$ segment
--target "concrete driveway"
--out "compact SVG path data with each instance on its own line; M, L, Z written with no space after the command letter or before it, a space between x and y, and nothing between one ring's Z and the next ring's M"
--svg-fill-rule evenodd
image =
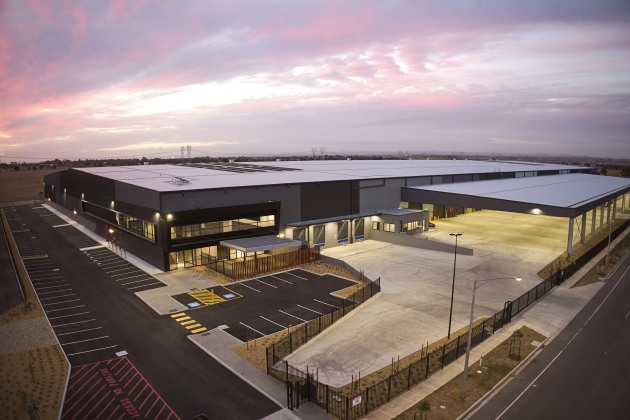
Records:
M340 387L348 382L354 374L364 376L390 364L393 358L403 357L447 335L453 270L453 254L395 245L369 240L325 250L324 254L344 261L365 273L370 278L381 277L382 295L361 308L346 319L298 350L288 358L289 363L304 370L318 368L320 382ZM418 240L431 240L454 243L449 233L462 233L458 245L475 249L473 256L458 255L451 332L468 325L473 284L474 280L515 277L523 278L519 282L512 280L496 280L478 289L475 310L475 318L489 316L502 308L506 300L513 300L539 283L536 273L550 261L566 249L567 219L489 211L482 211L436 222L436 227Z

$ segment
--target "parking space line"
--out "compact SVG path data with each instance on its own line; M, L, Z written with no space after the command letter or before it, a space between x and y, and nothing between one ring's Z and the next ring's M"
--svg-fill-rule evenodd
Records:
M257 292L261 293L261 291L247 285L243 282L244 283L237 283L248 288Z
M68 288L70 289L65 289L54 291L38 293L36 294L40 295L44 295L54 293L56 293L68 291L72 291L74 289Z
M133 267L125 267L127 268L122 268L117 270L113 270L107 271L108 273L113 272L125 270L131 270L132 272L136 270L133 269ZM123 276L131 273L120 273L116 274L111 274L110 276L112 277Z
M42 304L42 306L56 305L66 303L77 301L80 301L80 299L71 299L71 300L59 302L54 303Z
M63 282L65 283L64 285L48 286L44 286L42 287L36 286L36 291L51 289L62 287L66 287L68 286L67 283Z
M66 310L73 309L81 307L83 307L86 305L79 305L77 306L72 306L72 307L56 309L46 310L47 314L49 312L61 311Z
M334 308L339 308L339 306L336 306L332 304L330 304L326 302L324 302L314 298L313 300L319 303L324 304L330 306Z
M45 281L47 282L41 281L35 281L37 282L31 281L36 288L38 288L40 284L50 284L66 282L66 280L60 280L56 281Z
M44 300L55 299L56 299L64 297L74 296L77 294L75 293L71 293L73 294L68 294L64 295L51 297L45 298L39 298L40 301Z
M257 330L251 327L244 323L239 321L239 323L253 331L261 335L262 336L266 336L266 334L264 334Z
M139 277L147 276L147 274L145 273L140 273L142 274L132 275L134 276L125 277L118 279L114 280L117 282L122 281ZM131 273L126 273L129 274L133 274Z
M296 316L286 312L282 310L279 310L279 312L297 319L303 322L308 322L308 321Z
M293 283L289 281L273 275L270 275L270 277L271 277L284 282L289 284L293 284Z
M97 329L101 329L102 327L100 326L98 327L82 330L69 332L63 333L58 333L57 336L79 333L96 330Z
M125 283L121 283L119 284L123 286L125 285L134 284L136 283L149 281L151 279L139 279L141 280L137 280Z
M144 287L151 286L155 286L164 285L160 283L151 283L146 285L135 286L133 287L127 288L127 290L131 290Z
M69 356L70 356L87 353L96 351L103 350L111 348L117 347L117 345L114 345L105 347L100 348L78 352L66 354Z
M322 315L324 314L320 312L309 308L301 305L299 304L297 304L297 306L312 312L316 313L320 315Z
M89 322L94 321L96 321L96 319L90 319L86 320L80 321L68 323L63 324L51 325L53 328L66 326Z
M71 317L75 316L79 316L81 315L90 313L90 311L86 311L86 312L77 313L77 314L66 315L55 317L49 317L49 320L53 320L63 318Z
M259 317L267 321L283 328L283 329L288 327L281 324L275 322L264 317L265 316L261 316Z
M256 279L256 281L257 281L268 286L275 288L277 288L277 286L272 285L263 281L259 279Z
M292 273L293 272L285 272L288 274L305 281L309 281L309 279L302 277Z
M80 343L90 341L92 341L109 337L109 335L105 335L107 336L95 337L97 338L92 338L65 343L60 343L63 345L68 345Z
M104 245L95 245L97 246L93 246L82 248L78 249L83 252L96 249L103 248L104 248Z

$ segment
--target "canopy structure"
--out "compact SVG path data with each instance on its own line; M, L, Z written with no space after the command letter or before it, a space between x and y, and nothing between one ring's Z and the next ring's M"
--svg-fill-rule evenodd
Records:
M247 254L256 252L267 251L275 249L279 249L297 247L301 247L302 243L301 241L284 238L280 238L275 236L262 236L260 237L254 237L221 241L220 245L241 251Z

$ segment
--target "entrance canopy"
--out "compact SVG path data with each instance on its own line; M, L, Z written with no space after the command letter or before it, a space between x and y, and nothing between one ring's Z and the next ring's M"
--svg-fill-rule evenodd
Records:
M275 236L262 236L258 237L254 237L221 241L220 245L241 251L245 253L249 253L272 250L273 249L293 248L295 247L300 248L302 244L301 241L277 237Z
M402 188L402 199L409 202L448 205L462 207L546 215L561 217L576 217L625 193L630 191L630 179L577 173L576 174L554 175L471 182L466 182Z

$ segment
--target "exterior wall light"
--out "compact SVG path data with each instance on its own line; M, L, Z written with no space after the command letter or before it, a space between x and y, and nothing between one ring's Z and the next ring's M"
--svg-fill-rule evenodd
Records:
M531 210L531 213L537 215L539 215L543 213L541 209L537 208L535 208Z
M167 220L170 221L173 219L173 215L171 214L167 214Z

